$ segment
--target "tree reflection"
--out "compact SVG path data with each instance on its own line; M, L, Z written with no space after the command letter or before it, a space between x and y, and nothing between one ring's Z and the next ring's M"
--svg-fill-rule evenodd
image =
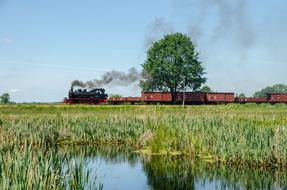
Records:
M161 189L171 190L176 189L191 189L189 190L195 189L195 181L192 167L194 166L191 164L185 164L184 160L178 157L166 157L152 156L148 161L144 161L144 171L146 172L148 179L148 183L154 190Z
M166 189L170 190L179 189L195 189L196 184L204 188L204 187L217 185L217 189L287 189L287 175L286 170L270 170L245 168L225 166L199 160L194 158L177 156L170 157L166 156L152 156L144 160L144 170L147 176L149 185L154 189Z
M101 159L108 163L127 163L132 167L138 163L142 163L143 171L147 177L147 182L151 189L158 190L158 189L173 190L190 189L188 190L196 189L196 187L208 188L216 186L216 189L279 189L287 189L287 169L256 169L244 167L233 167L200 160L196 158L185 156L150 156L134 153L132 147L120 146L80 147L78 146L74 148L61 149L60 153L68 155L71 158L83 158L86 160Z

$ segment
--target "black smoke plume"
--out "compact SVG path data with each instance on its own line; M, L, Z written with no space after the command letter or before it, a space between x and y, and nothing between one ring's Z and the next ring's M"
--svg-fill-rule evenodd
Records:
M84 81L76 80L72 81L72 87L79 86L77 87L88 88L94 88L108 86L106 85L113 86L127 86L136 82L139 82L141 78L142 74L139 71L132 67L132 68L129 69L127 73L126 72L116 71L115 70L104 73L100 79L96 79L88 81Z
M165 35L171 33L175 31L174 28L173 24L170 22L166 21L166 19L161 17L155 17L155 19L150 23L146 26L145 33L144 48L147 49L156 41L163 37Z
M243 54L250 49L256 42L257 38L256 31L252 23L251 24L252 20L248 11L248 0L174 0L173 2L175 7L178 14L185 12L190 15L188 22L189 27L187 28L188 32L196 42L204 41L210 45L222 40L228 39L233 45L233 47L239 49ZM208 32L206 32L206 26L209 26Z

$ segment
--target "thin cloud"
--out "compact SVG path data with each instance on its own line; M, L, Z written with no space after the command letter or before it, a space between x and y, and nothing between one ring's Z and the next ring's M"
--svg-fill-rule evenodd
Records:
M3 80L12 78L14 76L11 74L3 74L5 75L0 75L0 79Z
M11 94L12 93L16 93L20 91L20 89L16 89L18 88L14 89L10 89Z
M6 38L8 37L2 39L2 41L6 44L11 44L15 41L10 38Z

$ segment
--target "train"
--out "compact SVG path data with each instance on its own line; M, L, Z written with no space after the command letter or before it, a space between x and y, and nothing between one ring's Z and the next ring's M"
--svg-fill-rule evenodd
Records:
M113 105L122 104L174 104L172 103L181 104L191 105L214 104L219 104L238 103L242 104L249 103L258 103L256 104L265 103L275 104L278 103L287 103L287 93L267 93L266 98L259 97L259 98L252 97L248 97L244 98L235 96L235 93L231 92L180 92L176 93L175 100L173 103L172 98L172 94L169 92L142 92L140 97L109 97L108 99L108 94L105 93L105 89L101 88L89 89L83 89L73 90L73 87L69 92L68 98L64 98L64 103L69 104L115 104Z

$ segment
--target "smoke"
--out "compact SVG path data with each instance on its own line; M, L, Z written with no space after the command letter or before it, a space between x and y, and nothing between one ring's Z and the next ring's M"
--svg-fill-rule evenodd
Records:
M251 48L256 44L257 38L256 32L248 11L248 0L174 0L172 5L175 11L175 16L182 15L187 18L186 22L186 31L188 35L190 35L194 43L207 50L204 52L213 52L212 48L218 47L218 44L225 44L229 50L232 50L238 52L238 61L242 63L242 60L247 58L247 54ZM145 50L149 48L156 40L158 40L167 34L175 31L173 23L162 17L156 17L153 21L146 26L144 45ZM208 57L207 53L205 56Z
M150 23L146 26L145 33L144 48L147 49L156 41L163 37L166 34L174 32L174 27L172 23L171 22L167 22L164 18L160 17L155 17L155 19Z
M138 71L133 67L129 69L127 73L119 71L115 71L115 70L107 72L102 75L101 79L96 79L88 81L83 82L85 81L76 80L72 81L72 87L79 86L77 87L89 88L93 88L107 86L107 85L112 86L127 86L139 81L142 77L142 76L141 72Z
M71 86L74 87L76 86L85 88L86 87L86 83L82 81L78 80L74 80L74 82L73 80Z
M246 56L250 48L254 46L257 40L257 33L248 12L248 0L173 0L173 5L175 8L175 12L180 15L185 13L188 14L187 26L187 32L192 38L195 43L202 46L206 45L209 49L216 46L220 43L227 42L229 49L233 48L233 50L239 51L241 55L241 58Z
M225 36L226 32L232 32L233 37L236 41L237 46L241 48L248 48L252 46L256 41L256 37L254 29L251 23L251 19L248 13L246 0L237 0L233 2L232 1L222 0L213 0L218 9L219 18L220 20L218 25L214 33L213 38L215 40L222 38Z

